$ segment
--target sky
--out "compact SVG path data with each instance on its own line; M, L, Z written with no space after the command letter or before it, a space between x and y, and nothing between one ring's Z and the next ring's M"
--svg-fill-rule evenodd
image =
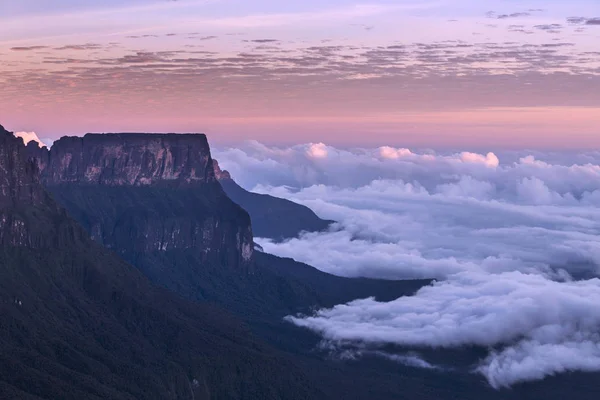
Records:
M211 143L226 144L252 139L271 144L321 142L338 146L401 146L475 148L587 148L600 145L600 3L596 0L525 0L407 0L355 1L351 0L305 1L253 0L21 0L17 2L1 0L0 13L0 123L12 131L36 132L39 137L53 139L66 135L113 131L207 132Z
M343 359L377 355L415 368L458 369L481 375L494 388L508 387L571 371L600 371L600 152L593 150L584 152L507 150L488 153L425 151L387 146L346 149L320 144L275 146L250 141L239 147L216 147L212 153L241 186L305 204L323 218L336 221L329 231L305 234L282 243L255 237L266 252L308 263L321 270L340 276L392 279L435 278L436 282L409 296L386 302L364 298L306 315L289 315L287 321L322 334L322 343L317 349ZM439 349L455 350L478 346L482 351L466 366L462 356L443 358L447 364L440 365Z

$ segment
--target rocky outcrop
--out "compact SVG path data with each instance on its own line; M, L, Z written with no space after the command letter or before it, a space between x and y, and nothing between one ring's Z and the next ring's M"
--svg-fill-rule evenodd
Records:
M49 183L67 183L71 182L107 185L150 185L155 183L169 181L206 183L215 181L209 146L205 135L197 134L145 134L130 133L126 134L88 134L83 137L64 137L55 142L50 152L48 160L40 165L45 181Z
M32 161L27 161L28 154L25 149L22 139L18 138L0 126L0 208L11 206L18 204L36 204L42 202L44 198L44 192L39 183L37 164Z
M200 263L251 270L253 250L253 240L250 218L244 210L228 198L216 178L207 138L201 134L151 134L123 133L119 134L88 134L83 137L64 137L55 142L50 151L36 146L28 146L29 155L38 159L43 184L79 223L83 225L97 242L116 251L134 264L145 253L185 250L195 253Z
M213 158L213 166L216 179L220 181L225 180L230 180L232 179L230 174L228 171L224 170L221 169L217 160Z
M66 243L79 239L84 232L72 229L67 225L60 225L59 229L50 236L45 228L45 222L38 212L45 209L52 208L52 212L58 213L62 212L51 201L40 182L37 163L30 158L22 139L15 136L0 126L0 245L16 247L42 248L51 247L63 247Z

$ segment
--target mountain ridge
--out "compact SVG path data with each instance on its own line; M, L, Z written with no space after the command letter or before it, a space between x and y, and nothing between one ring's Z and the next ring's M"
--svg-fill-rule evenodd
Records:
M327 230L335 221L321 219L314 211L305 206L286 199L276 197L266 194L255 193L245 189L236 182L227 170L222 170L218 162L213 160L216 177L229 197L247 211L251 218L255 236L280 241L298 237L304 232L318 232Z

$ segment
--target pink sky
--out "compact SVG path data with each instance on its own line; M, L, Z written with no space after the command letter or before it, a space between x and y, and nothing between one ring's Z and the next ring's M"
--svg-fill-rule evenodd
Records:
M569 8L556 2L526 1L517 6L496 0L482 4L473 0L418 2L402 1L358 4L348 1L281 3L264 0L251 4L234 1L91 1L85 9L70 0L60 0L48 11L40 0L25 0L0 13L0 124L13 131L36 131L41 138L89 132L134 131L206 132L213 142L231 143L248 138L273 143L324 142L339 145L483 146L506 147L600 147L600 24L597 1L577 0Z

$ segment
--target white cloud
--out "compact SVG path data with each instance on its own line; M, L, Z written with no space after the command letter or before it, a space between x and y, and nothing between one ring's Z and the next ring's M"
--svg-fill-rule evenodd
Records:
M334 356L336 358L344 360L356 360L366 356L375 356L399 363L411 367L427 369L443 369L431 364L421 358L420 355L414 352L410 352L405 354L393 354L382 351L373 351L365 349L358 350L354 349L348 349L340 351L335 344L323 341L320 347L324 350L329 350Z
M41 141L35 132L16 132L14 135L17 137L22 138L25 144L29 143L30 141L34 141L38 143L42 147L47 145L45 143Z
M322 143L317 143L319 144L311 144L308 149L306 153L310 158L325 158L328 156L328 152L327 147L326 145Z
M409 149L403 148L395 148L387 146L384 146L379 149L380 156L383 158L388 159L397 159L402 157L409 156L413 154Z
M464 162L477 163L481 163L489 167L497 167L499 164L499 159L495 154L491 152L484 156L475 153L467 152L463 152L461 155L461 160Z
M600 154L593 152L576 154L501 152L482 154L469 152L441 153L384 147L373 149L338 149L320 144L316 149L326 149L325 157L314 157L312 144L279 149L252 142L239 149L215 150L215 156L243 186L306 204L323 217L339 221L329 233L310 233L280 244L258 239L265 251L294 258L336 275L390 278L435 278L441 281L410 296L386 303L366 299L320 311L313 316L291 317L292 322L320 332L329 343L360 352L377 352L384 343L411 348L478 346L490 349L488 355L472 368L485 376L493 387L502 387L567 371L600 371L600 282L597 278L600 262Z
M447 280L422 289L414 296L401 298L387 303L380 303L372 299L359 300L327 310L320 310L313 316L287 318L296 324L320 332L327 340L341 343L356 342L378 345L395 344L419 347L459 347L465 345L477 345L487 347L503 345L502 351L491 353L478 368L494 387L509 386L520 381L543 378L548 375L571 370L600 371L600 311L597 306L600 299L600 279L577 282L565 282L553 281L542 275L507 272L502 274L460 273Z

